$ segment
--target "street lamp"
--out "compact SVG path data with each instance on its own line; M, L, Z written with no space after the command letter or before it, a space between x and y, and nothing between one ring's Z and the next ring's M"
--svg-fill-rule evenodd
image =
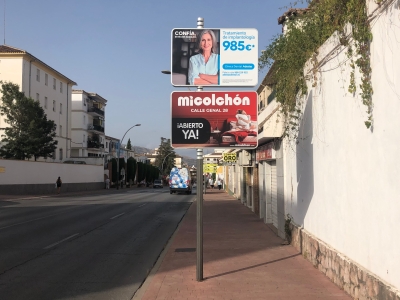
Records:
M161 73L166 74L171 74L171 71L167 70L162 70Z
M119 167L120 151L121 145L124 138L128 131L132 129L132 128L137 126L141 126L141 124L137 124L133 126L128 129L125 133L120 141L118 149L117 166L117 189L119 189L120 181L120 174Z
M169 155L174 153L175 152L171 152L165 156L162 163L161 168L161 172L163 172L163 165L166 159Z

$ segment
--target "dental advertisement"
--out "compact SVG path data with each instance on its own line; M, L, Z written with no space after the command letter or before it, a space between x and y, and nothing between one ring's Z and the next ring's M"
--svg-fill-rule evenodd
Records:
M256 86L258 82L258 29L246 28L206 29L187 29L172 29L171 83L175 86L228 86L235 87Z

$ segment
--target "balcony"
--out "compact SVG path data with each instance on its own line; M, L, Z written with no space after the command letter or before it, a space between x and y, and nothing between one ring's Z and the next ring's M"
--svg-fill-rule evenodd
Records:
M88 125L88 130L89 132L104 133L104 127L103 127L99 125Z
M88 107L88 114L92 115L93 116L99 116L104 117L104 111L96 107L92 106Z
M282 136L284 129L284 121L282 115L279 115L279 105L276 101L275 99L267 105L263 110L259 112L258 119L258 140L259 144L262 144L273 138L278 138Z
M104 146L97 141L88 140L87 144L87 148L90 149L96 149L100 150L104 148Z

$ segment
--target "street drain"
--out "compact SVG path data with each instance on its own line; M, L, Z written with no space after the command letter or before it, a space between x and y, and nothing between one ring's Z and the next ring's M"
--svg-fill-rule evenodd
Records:
M175 252L195 252L196 250L196 248L179 248L175 249Z

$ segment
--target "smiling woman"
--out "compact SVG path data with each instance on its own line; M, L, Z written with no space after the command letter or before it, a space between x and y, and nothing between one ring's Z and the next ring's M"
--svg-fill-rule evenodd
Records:
M211 30L207 29L202 31L199 35L197 39L197 52L200 53L191 57L189 61L189 70L188 75L190 85L203 85L218 84L219 60L219 56L220 55L216 54L217 50L217 43L215 33Z

